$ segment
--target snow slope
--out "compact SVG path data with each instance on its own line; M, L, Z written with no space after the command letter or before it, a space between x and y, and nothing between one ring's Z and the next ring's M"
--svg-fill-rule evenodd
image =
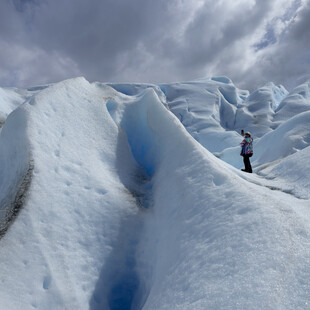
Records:
M0 303L1 309L269 309L308 309L310 301L310 259L309 238L310 231L309 194L309 121L307 84L303 84L304 94L295 89L290 95L283 87L269 84L253 94L237 89L227 77L217 77L189 82L157 85L141 84L115 84L89 83L82 77L30 90L23 103L8 116L0 136L0 192L1 210L12 208L27 174L29 179L18 216L11 219L9 228L0 241L0 262L1 278ZM241 128L252 131L255 141L255 156L253 161L257 174L245 174L235 168L240 164L239 148ZM294 115L286 118L282 114L285 110L294 111ZM2 225L6 224L7 217L1 217ZM296 91L300 97L293 101Z
M133 217L138 211L135 207L135 200L122 183L116 170L123 169L124 178L133 169L132 158L126 154L126 142L111 119L103 103L102 90L91 85L82 78L52 86L33 97L10 116L14 119L18 113L27 119L27 134L31 139L29 146L34 164L34 169L27 203L15 221L13 227L1 241L1 257L0 262L4 289L0 293L1 306L5 309L30 309L34 307L41 309L87 309L90 300L103 263L111 253L116 243L120 223L126 218ZM104 95L110 95L111 91L106 91ZM25 146L19 145L21 150Z
M302 150L291 155L280 161L275 162L274 164L267 167L266 168L262 167L260 174L267 178L272 180L276 178L281 185L282 188L286 188L286 191L291 192L296 196L305 199L310 199L310 190L309 192L310 184L310 180L309 176L310 174L309 165L305 164L309 160L310 152L310 147L308 146Z

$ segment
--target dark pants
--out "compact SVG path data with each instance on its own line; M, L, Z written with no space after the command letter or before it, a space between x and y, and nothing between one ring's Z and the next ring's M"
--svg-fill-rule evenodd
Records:
M246 154L242 155L243 157L244 164L245 168L244 171L247 172L252 173L252 168L250 163L250 159L249 158L253 155L251 154Z

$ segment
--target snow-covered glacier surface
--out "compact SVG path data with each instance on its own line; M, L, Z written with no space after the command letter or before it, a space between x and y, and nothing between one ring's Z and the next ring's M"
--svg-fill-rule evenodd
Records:
M282 87L270 83L252 93L239 89L225 76L188 82L155 85L149 84L114 84L90 83L82 77L26 90L0 88L0 114L3 126L0 138L0 268L1 274L0 309L185 309L307 309L310 305L310 185L309 181L310 107L309 81L289 92ZM253 174L241 173L242 159L240 155L241 129L251 132L254 138Z

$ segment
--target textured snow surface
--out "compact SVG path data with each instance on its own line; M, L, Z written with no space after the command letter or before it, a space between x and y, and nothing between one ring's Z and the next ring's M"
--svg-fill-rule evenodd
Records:
M201 309L308 309L310 305L310 184L309 180L310 108L309 83L305 83L289 93L282 87L270 83L252 93L236 88L231 80L225 76L188 82L156 85L146 84L112 84L90 83L82 77L26 90L0 89L0 109L4 125L0 137L0 224L7 227L0 241L0 268L1 274L0 309L9 309ZM251 132L254 138L253 174L241 173L242 161L240 155L241 129ZM21 201L18 216L9 216L17 201ZM17 199L26 179L27 185L21 199Z

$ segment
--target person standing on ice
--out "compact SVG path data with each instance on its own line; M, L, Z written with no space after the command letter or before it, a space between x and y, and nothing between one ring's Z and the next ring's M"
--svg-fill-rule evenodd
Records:
M253 153L253 140L250 133L248 132L247 131L244 135L244 139L241 143L241 151L240 155L244 157L243 158L245 169L240 169L243 171L250 173L252 173L252 169L250 161L250 157L252 157Z

